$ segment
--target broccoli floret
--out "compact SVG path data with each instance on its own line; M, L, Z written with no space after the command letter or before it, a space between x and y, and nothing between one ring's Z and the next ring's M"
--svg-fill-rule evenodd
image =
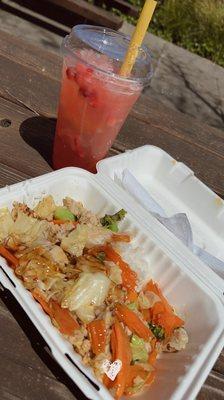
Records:
M161 341L164 340L165 336L165 332L164 328L159 325L154 324L151 322L148 323L149 327L156 338Z
M123 209L112 215L106 214L105 216L100 219L101 224L108 229L109 229L114 232L118 232L118 222L122 220L125 216L126 215L126 211Z

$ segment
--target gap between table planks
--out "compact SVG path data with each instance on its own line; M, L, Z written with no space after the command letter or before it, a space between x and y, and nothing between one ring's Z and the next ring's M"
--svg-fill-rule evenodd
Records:
M114 145L115 150L122 151L146 144L151 144L161 147L176 159L184 162L192 169L199 178L220 195L224 197L224 183L223 179L224 163L224 132L204 124L195 119L178 112L168 109L147 97L143 94L133 109ZM56 111L60 85L61 63L61 57L51 54L22 40L1 31L0 40L0 69L1 79L0 96L33 111L37 115L48 117L56 117ZM13 108L10 116L13 116Z
M61 26L62 30L73 26L77 24L84 23L105 26L112 29L117 30L122 26L123 21L121 17L114 14L101 7L97 7L97 6L84 0L15 0L12 4L3 1L3 7L7 10L15 13L16 15L18 9L13 3L15 3L22 7L23 18L30 18L29 10L31 10L32 14L31 20L37 22L42 16L47 17L48 21L47 25L48 29L52 29L51 21L53 22L58 22Z

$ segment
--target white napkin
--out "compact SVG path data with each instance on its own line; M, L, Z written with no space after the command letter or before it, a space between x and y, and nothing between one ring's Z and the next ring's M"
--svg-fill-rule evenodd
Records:
M218 259L203 249L194 244L193 239L193 235L190 223L185 213L180 213L176 214L171 217L167 217L165 212L163 209L144 188L138 181L131 173L127 168L123 172L121 181L120 182L124 189L128 192L148 211L161 223L179 239L196 255L205 263L210 267L220 276L224 279L224 262Z

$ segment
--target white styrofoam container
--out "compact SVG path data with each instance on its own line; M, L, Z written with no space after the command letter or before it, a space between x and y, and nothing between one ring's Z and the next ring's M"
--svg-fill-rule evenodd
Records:
M185 212L189 218L192 228L195 243L217 257L224 260L224 201L212 191L196 177L191 169L181 162L178 162L167 153L156 146L146 145L141 147L113 157L105 159L98 163L97 168L99 172L104 174L115 180L121 178L123 170L126 168L133 174L146 190L148 190L153 197L166 212L167 217L179 212Z
M14 200L23 201L32 206L38 202L43 195L52 194L58 203L67 195L82 201L87 208L100 215L114 212L123 206L129 213L120 227L131 232L135 237L135 243L141 247L149 266L149 276L158 281L164 293L172 305L186 316L186 326L189 336L189 343L185 351L172 354L162 354L157 366L157 375L156 382L145 393L138 395L138 400L155 399L189 400L194 398L213 365L222 348L224 341L224 321L223 317L224 305L220 278L201 262L177 239L152 217L133 199L121 189L108 177L102 172L95 175L77 168L67 168L17 184L0 190L0 207L11 206ZM4 259L0 258L0 283L13 294L44 338L51 350L54 357L72 379L90 400L108 400L113 398L101 383L97 381L90 369L83 365L80 358L69 344L51 323L50 319L42 310L39 304L33 300L32 296L24 287L7 264Z

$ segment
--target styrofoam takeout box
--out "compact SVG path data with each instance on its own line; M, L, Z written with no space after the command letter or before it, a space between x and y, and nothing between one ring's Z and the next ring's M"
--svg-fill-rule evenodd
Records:
M107 213L113 213L122 207L126 209L128 213L121 227L134 235L136 244L142 249L148 262L148 275L158 282L171 304L181 313L185 315L186 321L186 328L189 335L189 343L184 351L171 354L161 354L161 359L157 364L157 377L155 383L145 392L138 396L138 400L159 399L164 400L193 399L196 395L209 372L222 348L224 340L224 321L223 314L224 308L222 280L199 260L179 241L127 194L112 181L103 168L103 162L100 163L98 173L94 175L86 171L76 168L67 168L5 188L0 190L0 207L6 206L11 207L14 200L24 202L31 206L35 205L45 194L52 194L56 202L60 202L65 196L70 196L83 202L85 206L101 216ZM39 331L49 346L54 357L72 379L90 400L107 400L112 399L111 395L101 383L97 381L90 369L82 364L80 356L76 354L72 347L52 324L48 316L42 311L41 307L32 297L4 260L0 257L0 280L3 286L13 294ZM120 158L119 167L123 163L123 168L128 165L129 154L124 154L124 162ZM152 162L157 163L157 156ZM138 172L138 164L134 164Z

